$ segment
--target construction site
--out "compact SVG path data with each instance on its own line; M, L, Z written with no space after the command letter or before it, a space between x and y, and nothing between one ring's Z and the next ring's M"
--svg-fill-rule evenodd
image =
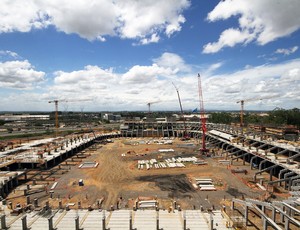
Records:
M156 121L151 119L150 102L148 104L148 119L141 121L123 121L116 130L89 131L60 136L58 113L58 100L50 101L55 103L55 137L10 140L1 146L0 161L1 229L47 229L51 230L58 229L144 229L184 229L300 229L300 141L283 141L273 134L245 128L243 123L244 105L245 100L241 101L241 121L240 126L210 123L204 109L200 77L199 76L200 121L189 121L185 119L178 90L175 86L181 111L181 119L177 121Z

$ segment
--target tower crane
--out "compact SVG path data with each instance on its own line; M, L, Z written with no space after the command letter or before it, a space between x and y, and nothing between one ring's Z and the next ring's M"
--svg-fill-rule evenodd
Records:
M149 102L147 103L148 109L148 113L150 116L151 110L151 105L155 103L159 103L161 101L152 101L154 102Z
M257 101L265 99L269 99L279 96L277 95L273 96L275 95L271 96L261 97L246 99L240 100L235 103L239 103L241 104L240 115L240 125L242 129L244 126L244 106L245 102Z
M56 132L55 130L55 135L57 138L59 125L58 120L58 102L64 102L67 100L50 100L52 101L48 101L48 103L54 103L55 105L55 126Z
M177 88L173 82L172 83L174 86L176 90L178 96L179 106L180 104L181 115L183 119L184 127L184 131L183 140L188 140L189 138L189 134L188 136L187 130L186 123L183 111L181 100L178 88Z
M55 129L56 127L55 135L57 138L59 125L58 118L58 102L70 102L85 101L90 101L90 99L85 99L71 100L67 100L63 99L59 100L55 99L56 100L51 100L47 102L50 103L54 103L55 105Z
M200 111L201 128L202 132L202 148L200 150L202 154L208 152L208 148L207 150L205 140L207 128L206 127L206 120L204 107L204 103L202 91L202 87L200 74L198 72L198 91L199 95Z

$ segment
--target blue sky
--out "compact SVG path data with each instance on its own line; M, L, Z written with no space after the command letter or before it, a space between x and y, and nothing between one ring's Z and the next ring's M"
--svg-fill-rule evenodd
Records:
M0 5L0 95L1 111L50 111L55 108L47 101L55 99L62 100L58 109L68 111L92 111L147 110L147 103L154 102L152 110L179 110L176 91L172 83L178 86L184 110L199 108L198 85L197 73L201 73L205 109L238 110L240 105L235 102L242 99L251 101L245 103L245 109L273 110L276 106L286 109L299 107L300 93L300 60L299 56L300 26L300 0L240 0L210 1L167 0L163 1L107 0L86 1L82 0L47 0L43 1L31 0L1 0Z

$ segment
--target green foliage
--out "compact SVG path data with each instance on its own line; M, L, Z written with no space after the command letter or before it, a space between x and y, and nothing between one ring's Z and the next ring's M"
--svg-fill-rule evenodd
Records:
M231 113L225 112L214 112L216 113L211 113L211 118L210 116L209 122L216 123L229 124L235 120L233 116L232 117Z

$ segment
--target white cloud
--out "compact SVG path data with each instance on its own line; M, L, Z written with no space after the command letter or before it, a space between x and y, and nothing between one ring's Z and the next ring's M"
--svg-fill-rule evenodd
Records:
M219 51L224 47L232 47L238 44L246 44L252 41L256 41L259 45L263 45L282 37L288 36L300 28L300 16L298 12L300 5L300 1L296 0L288 0L284 1L278 0L254 0L250 1L246 0L226 0L218 3L218 4L207 16L208 21L213 22L220 20L225 20L234 16L239 18L239 28L234 28L228 29L222 32L218 41L216 42L205 44L203 52L206 53L215 53Z
M246 69L231 73L219 75L213 75L207 78L204 82L204 86L206 90L206 97L209 103L210 100L215 101L224 101L220 106L234 106L234 103L238 100L245 99L271 97L274 96L274 98L270 98L259 103L264 105L267 110L273 107L275 99L276 100L282 103L278 106L297 106L297 102L300 98L300 94L299 90L300 84L300 59L295 59L288 62L270 65L254 66ZM247 106L248 108L258 103L260 100L250 102ZM284 99L289 97L289 100ZM289 95L295 96L293 98Z
M15 59L19 59L20 57L17 53L12 51L7 50L3 51L5 50L0 50L0 58L2 56L7 57L7 56L12 58Z
M25 89L32 89L35 85L44 81L45 73L40 71L36 71L32 65L26 60L24 61L14 61L0 62L0 88L4 88Z
M104 69L98 66L89 65L75 71L55 71L52 86L45 86L36 91L22 91L18 94L0 92L0 101L2 110L38 110L39 106L45 110L53 110L53 104L47 104L47 100L56 99L78 100L78 103L72 102L67 109L79 111L83 105L86 111L115 110L148 110L147 103L151 101L161 101L153 105L152 110L179 110L178 98L172 82L179 88L183 108L187 110L199 107L197 72L201 73L203 95L206 109L240 109L237 100L276 96L272 98L245 103L245 109L272 109L276 107L291 108L299 106L300 94L300 58L281 63L270 65L253 66L233 72L224 74L214 74L221 66L226 68L226 62L213 63L205 66L197 67L197 71L192 67L189 72L181 70L189 66L180 56L174 53L163 53L160 57L153 59L153 63L143 66L135 65L126 72L120 73L113 68ZM8 87L17 87L21 84L32 88L38 82L43 82L45 77L43 72L37 72L28 61L15 61L0 64L0 83L2 88L4 83ZM12 109L11 101L15 102L16 108ZM83 99L94 99L91 101L79 101ZM63 103L59 108L63 110Z
M276 53L281 54L287 55L286 56L296 52L298 50L298 46L293 46L295 47L292 47L288 49L282 49L284 48L278 49L274 52Z
M152 64L151 66L141 66L137 65L132 67L129 71L122 76L122 83L126 84L127 83L132 84L149 83L156 80L160 77L167 77L171 75L176 74L177 71L170 68L161 67L156 64Z
M74 33L85 39L104 41L106 40L105 36L117 36L128 39L137 39L141 45L159 41L160 34L164 34L169 37L174 33L181 30L181 25L186 21L181 13L190 6L189 0L170 0L160 1L142 0L138 1L134 0L114 0L109 1L105 0L90 1L82 0L74 0L71 2L67 0L35 1L37 0L4 0L0 2L0 33L4 33L16 31L27 32L33 29L41 29L51 25L55 26L57 30L69 34Z
M150 38L143 38L140 40L140 44L145 45L152 43L157 43L159 41L160 37L155 33L156 34L152 34Z
M157 64L159 66L169 68L167 67L180 71L187 71L185 72L191 71L191 67L185 63L185 61L178 55L173 53L165 52L158 58L153 59L153 62Z

